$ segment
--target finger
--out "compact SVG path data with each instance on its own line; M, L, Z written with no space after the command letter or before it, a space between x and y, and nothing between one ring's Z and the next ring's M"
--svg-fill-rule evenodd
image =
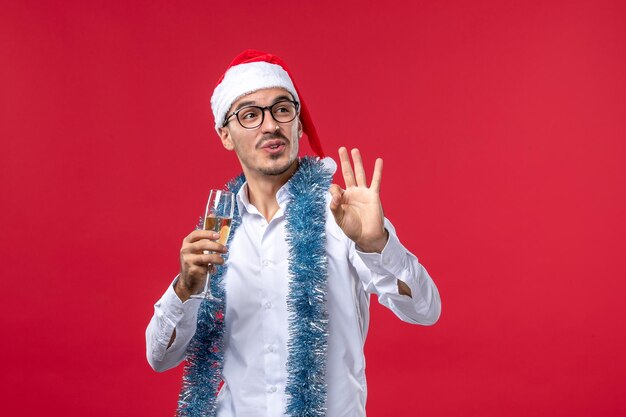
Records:
M192 279L195 277L202 277L206 276L207 270L207 266L206 264L202 265L197 265L193 264L189 266L188 266L185 272L184 273L187 278L188 281L188 279ZM191 284L186 284L189 285Z
M334 217L337 224L340 225L343 221L344 216L345 212L343 206L340 204L333 208L331 205L331 211Z
M201 253L205 251L212 251L226 254L227 250L226 246L212 240L205 239L192 243L186 244L181 251L183 253L197 254Z
M346 188L355 186L355 180L348 153L345 147L342 147L338 150L341 164L342 172Z
M344 192L337 184L332 184L329 190L332 197L331 202L329 206L337 224L339 224L342 222L344 215L344 210L342 206L342 196Z
M383 164L383 160L380 158L378 158L375 163L374 171L370 188L377 192L381 191L380 190L380 185L382 177Z
M206 230L195 230L188 235L188 236L184 238L183 242L192 243L202 239L216 240L219 239L219 233L214 231Z
M354 170L356 178L356 182L358 186L362 186L367 187L365 170L364 169L359 149L354 148L351 152L354 165Z
M338 185L336 184L332 184L329 189L329 191L331 195L331 201L330 206L331 210L334 210L341 205L341 201L344 190Z
M209 254L190 255L189 259L189 263L200 266L205 266L211 264L220 264L218 265L224 264L224 259L220 254L216 253L207 253Z
M213 274L217 269L215 265L211 263L206 264L197 264L190 265L187 269L185 273L187 280L191 278L192 279L201 279L203 282L209 272ZM193 284L186 284L192 286L196 286Z

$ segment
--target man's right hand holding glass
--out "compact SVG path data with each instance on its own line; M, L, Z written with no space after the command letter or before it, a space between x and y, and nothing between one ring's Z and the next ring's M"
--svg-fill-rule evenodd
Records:
M192 294L196 294L202 291L205 285L209 268L215 268L214 265L220 265L224 264L223 254L227 253L227 248L216 241L221 237L218 232L202 230L195 230L184 238L180 253L180 274L174 289L181 301L185 302Z

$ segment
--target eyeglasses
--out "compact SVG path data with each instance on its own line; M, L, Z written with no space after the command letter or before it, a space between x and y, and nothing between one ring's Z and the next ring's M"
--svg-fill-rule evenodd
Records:
M270 106L261 107L259 106L246 106L232 113L226 117L223 127L225 127L229 122L231 117L235 116L242 127L248 129L253 129L257 128L263 124L265 115L265 109L269 110L272 118L279 123L288 123L294 120L298 114L299 108L299 102L288 100L283 100L277 102Z

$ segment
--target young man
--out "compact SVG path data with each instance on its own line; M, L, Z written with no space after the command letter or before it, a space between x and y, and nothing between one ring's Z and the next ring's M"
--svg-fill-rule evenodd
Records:
M236 193L236 212L230 239L225 247L216 242L218 233L196 229L182 241L180 274L155 305L155 312L146 332L148 361L156 371L168 370L187 358L178 416L365 416L366 386L363 348L369 320L369 295L373 293L403 321L425 325L435 324L440 314L440 298L434 283L415 257L400 244L392 226L384 217L379 195L383 163L377 159L369 188L358 149L351 150L353 165L345 147L338 151L346 189L330 182L336 166L330 159L298 158L299 140L305 132L316 154L324 156L309 114L284 63L273 55L247 50L237 57L218 84L211 100L217 131L225 148L236 152L244 173L228 186ZM192 298L203 289L209 266L214 272L210 283L218 302Z

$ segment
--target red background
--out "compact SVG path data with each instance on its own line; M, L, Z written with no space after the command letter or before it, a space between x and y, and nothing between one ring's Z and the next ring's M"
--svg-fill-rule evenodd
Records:
M175 407L182 369L158 375L149 368L144 356L144 330L156 301L177 271L179 242L194 227L210 187L219 186L239 171L235 157L222 149L212 128L209 100L215 81L238 51L250 47L271 51L287 60L306 98L327 152L336 156L338 146L360 147L370 170L376 155L385 158L382 195L386 214L394 222L405 245L418 255L437 283L443 299L443 318L430 328L404 325L374 301L367 348L369 393L368 408L370 416L616 416L625 414L625 221L626 9L622 1L501 1L271 2L242 0L235 2L41 2L4 0L0 7L0 99L1 251L2 415L172 416Z

